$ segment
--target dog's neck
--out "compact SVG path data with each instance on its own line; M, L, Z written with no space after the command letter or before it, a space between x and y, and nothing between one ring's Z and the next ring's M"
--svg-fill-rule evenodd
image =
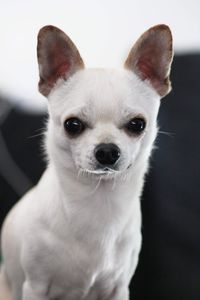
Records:
M140 205L139 197L142 189L143 184L144 170L136 174L131 174L123 181L119 178L98 181L91 177L84 177L78 176L74 173L66 174L66 170L61 170L51 163L50 163L46 172L42 180L46 180L48 183L46 187L51 189L51 200L56 209L62 212L60 216L63 226L72 226L74 234L82 234L86 229L90 236L108 236L112 231L120 233L125 227L127 223L134 218L135 214L137 214L136 220L139 217ZM59 226L56 221L55 227ZM52 220L54 220L54 215L52 215Z
M131 203L134 199L138 199L142 190L143 183L144 179L144 174L146 173L148 165L148 158L142 161L137 163L137 165L133 166L123 174L118 174L114 177L108 179L85 173L78 174L77 170L65 169L61 168L52 162L50 162L48 169L54 178L54 182L56 182L62 198L66 199L68 202L68 195L70 195L70 202L76 203L78 205L83 205L84 201L87 202L93 199L92 201L98 201L98 197L102 204L104 196L105 198L116 203L118 198L123 198L123 202L126 201Z

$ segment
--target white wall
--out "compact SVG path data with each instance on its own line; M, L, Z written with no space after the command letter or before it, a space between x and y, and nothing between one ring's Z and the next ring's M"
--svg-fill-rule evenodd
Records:
M12 0L1 0L0 5L0 93L10 96L25 106L36 109L44 107L45 101L37 90L38 73L36 57L36 38L38 30L43 26L48 24L52 24L63 29L72 39L80 50L82 56L89 67L97 66L102 67L116 67L121 66L130 48L139 35L149 27L159 23L167 23L173 31L175 50L180 52L193 51L200 51L200 0L170 0L166 1L156 0L39 0L31 1L20 0L16 1Z

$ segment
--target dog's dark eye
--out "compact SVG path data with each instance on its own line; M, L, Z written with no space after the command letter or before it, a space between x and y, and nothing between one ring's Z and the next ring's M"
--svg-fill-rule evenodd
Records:
M64 123L64 127L68 134L72 136L75 136L81 134L85 128L85 127L82 121L77 118L71 118L67 120Z
M128 132L133 134L137 134L138 135L144 131L146 124L145 120L142 118L137 117L132 119L126 124L126 126L125 127Z

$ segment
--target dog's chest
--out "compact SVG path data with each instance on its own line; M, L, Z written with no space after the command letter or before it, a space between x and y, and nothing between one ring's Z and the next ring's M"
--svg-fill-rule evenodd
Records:
M54 243L47 247L53 249L53 255L51 259L51 271L52 275L51 284L49 291L49 298L63 300L92 299L90 300L103 299L100 293L112 293L118 283L126 278L132 267L132 262L133 252L137 257L139 251L141 238L140 233L140 208L139 201L134 205L134 209L130 210L124 209L125 205L117 205L117 203L121 203L126 201L125 197L119 199L115 198L112 206L112 199L103 199L102 194L97 198L98 194L96 192L95 199L89 199L84 205L76 206L70 213L70 217L69 222L60 224L57 232L48 238Z
M87 298L92 294L97 295L91 300L95 300L104 292L111 293L117 284L125 275L131 263L131 258L134 248L138 248L136 235L134 238L134 245L133 242L133 238L129 235L118 238L105 236L103 240L85 238L83 237L77 240L72 238L69 244L67 245L63 242L56 241L59 247L58 256L55 265L50 292L50 298L58 297L58 299L70 299L91 299Z

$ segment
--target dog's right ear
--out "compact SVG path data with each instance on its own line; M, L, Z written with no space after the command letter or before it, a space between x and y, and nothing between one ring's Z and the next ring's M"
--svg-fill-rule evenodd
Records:
M59 78L62 78L66 80L73 74L80 69L84 68L84 64L82 59L76 47L69 37L65 33L59 29L53 26L49 25L44 27L39 31L38 38L37 52L39 68L40 79L39 84L39 90L44 96L48 96L51 90Z

